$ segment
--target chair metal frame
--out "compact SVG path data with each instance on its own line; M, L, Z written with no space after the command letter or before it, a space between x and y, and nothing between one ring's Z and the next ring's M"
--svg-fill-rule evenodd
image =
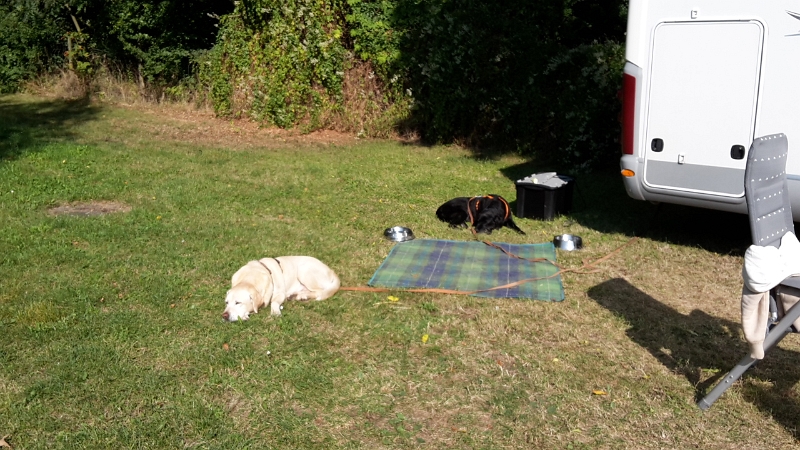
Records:
M785 170L788 153L788 138L782 133L762 137L755 139L749 150L746 164L744 185L753 245L779 247L781 238L789 231L794 232L794 228ZM765 354L791 332L794 321L800 318L800 301L781 317L777 317L776 297L773 289L770 296L770 316L772 317L763 346ZM741 360L706 396L696 404L702 410L706 410L758 360L748 355ZM780 285L800 288L800 277L790 277L781 282Z

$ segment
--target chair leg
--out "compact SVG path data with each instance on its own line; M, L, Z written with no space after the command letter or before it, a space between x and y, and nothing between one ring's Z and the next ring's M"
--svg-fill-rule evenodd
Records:
M745 371L757 361L748 355L739 362L704 398L697 403L698 407L702 410L706 410L736 381L743 375ZM794 321L800 318L800 301L791 308L787 312L768 334L764 343L764 347L765 353L780 342L789 333Z

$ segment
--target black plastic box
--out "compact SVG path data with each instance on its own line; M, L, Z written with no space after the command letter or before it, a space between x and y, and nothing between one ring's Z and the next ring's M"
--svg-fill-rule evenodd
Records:
M516 216L520 218L532 218L544 220L552 220L557 216L569 213L571 209L574 186L574 178L563 175L556 175L567 183L557 188L544 185L518 181L516 183Z

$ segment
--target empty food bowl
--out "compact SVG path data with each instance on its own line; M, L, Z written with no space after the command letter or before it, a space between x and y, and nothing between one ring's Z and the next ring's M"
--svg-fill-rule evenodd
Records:
M395 227L387 228L384 232L384 236L388 239L392 241L399 242L403 242L408 241L414 239L414 235L411 229L406 227L400 226L393 226Z
M575 236L570 234L563 234L554 237L553 242L555 247L561 250L570 251L576 250L582 248L582 240L579 236Z

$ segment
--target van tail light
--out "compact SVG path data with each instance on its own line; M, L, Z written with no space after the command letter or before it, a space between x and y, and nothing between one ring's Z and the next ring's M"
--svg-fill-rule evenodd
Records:
M636 91L636 78L628 74L623 74L622 99L622 112L621 116L622 134L621 141L623 154L632 155L634 150L634 127L635 113Z

